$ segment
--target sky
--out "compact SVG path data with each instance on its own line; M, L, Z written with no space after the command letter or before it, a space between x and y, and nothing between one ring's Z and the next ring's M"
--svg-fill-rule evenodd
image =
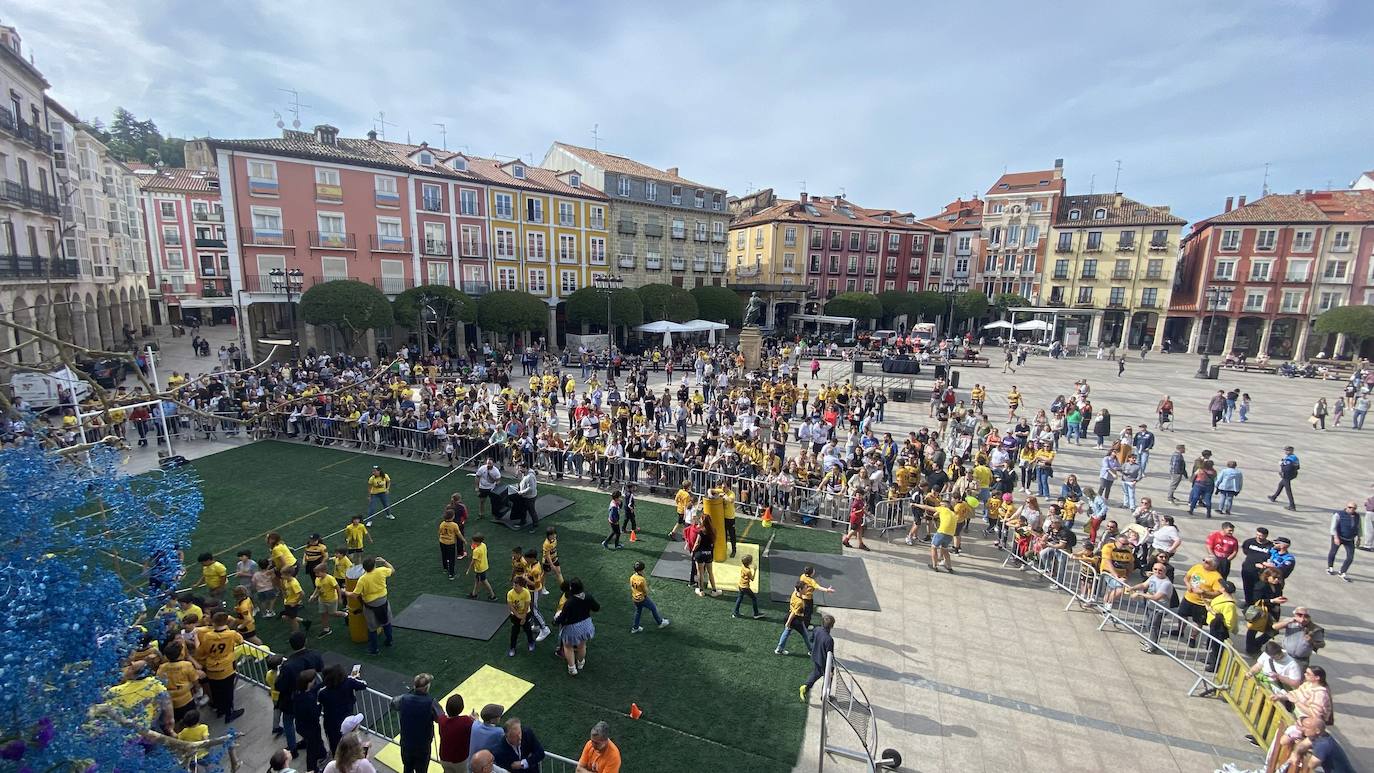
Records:
M1194 221L1219 212L1227 195L1260 196L1267 172L1271 192L1346 186L1374 163L1374 2L1325 0L1082 2L708 2L674 4L591 2L181 2L169 0L13 0L0 10L0 22L16 27L59 101L85 119L108 117L121 105L173 136L278 137L277 112L291 126L288 88L299 92L302 128L330 122L352 137L378 127L391 140L413 140L487 156L524 156L538 163L553 140L599 147L738 194L770 186L781 196L844 194L859 205L934 214L955 197L985 193L1003 171L1047 169L1063 157L1070 194L1112 191L1120 162L1119 190Z

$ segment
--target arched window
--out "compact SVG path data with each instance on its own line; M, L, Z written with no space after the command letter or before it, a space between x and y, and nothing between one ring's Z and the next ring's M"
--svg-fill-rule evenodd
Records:
M1106 208L1100 208L1100 207L1094 210L1094 220L1104 220L1107 216L1107 212Z
M1070 210L1068 215L1068 219L1072 221L1076 221L1081 219L1081 210L1077 209Z

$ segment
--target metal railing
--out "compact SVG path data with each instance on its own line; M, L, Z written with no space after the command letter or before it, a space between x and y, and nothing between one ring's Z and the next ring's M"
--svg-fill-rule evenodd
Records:
M17 278L41 278L49 276L62 279L75 279L79 277L79 262L74 259L60 259L26 255L12 255L0 254L0 278L6 279Z

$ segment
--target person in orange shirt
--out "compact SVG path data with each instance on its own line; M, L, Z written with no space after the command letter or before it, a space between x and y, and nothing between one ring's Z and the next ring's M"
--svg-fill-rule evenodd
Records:
M589 739L585 745L577 763L576 773L621 773L621 756L617 746L611 740L609 736L610 729L608 723L603 721L596 723L591 730Z

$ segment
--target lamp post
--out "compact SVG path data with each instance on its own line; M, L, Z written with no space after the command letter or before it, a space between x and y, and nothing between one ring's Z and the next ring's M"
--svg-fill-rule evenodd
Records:
M968 291L969 283L965 280L945 279L941 286L941 293L946 297L948 304L948 326L945 332L944 338L948 339L952 337L954 322L954 304L958 295Z
M1205 326L1206 338L1200 342L1199 349L1201 355L1197 377L1207 379L1209 372L1211 340L1214 336L1214 331L1216 312L1220 306L1224 293L1223 288L1207 287L1204 292Z
M274 268L268 271L273 291L279 293L285 292L288 307L291 329L291 337L294 341L293 359L300 360L300 354L299 337L297 327L295 307L293 301L293 296L300 294L303 288L304 272L298 268L285 269L279 268Z
M619 275L608 273L600 273L593 276L593 285L605 294L607 302L607 331L608 341L606 371L608 383L614 377L613 354L614 349L612 315L612 297L615 289L619 288L624 282L624 278Z

